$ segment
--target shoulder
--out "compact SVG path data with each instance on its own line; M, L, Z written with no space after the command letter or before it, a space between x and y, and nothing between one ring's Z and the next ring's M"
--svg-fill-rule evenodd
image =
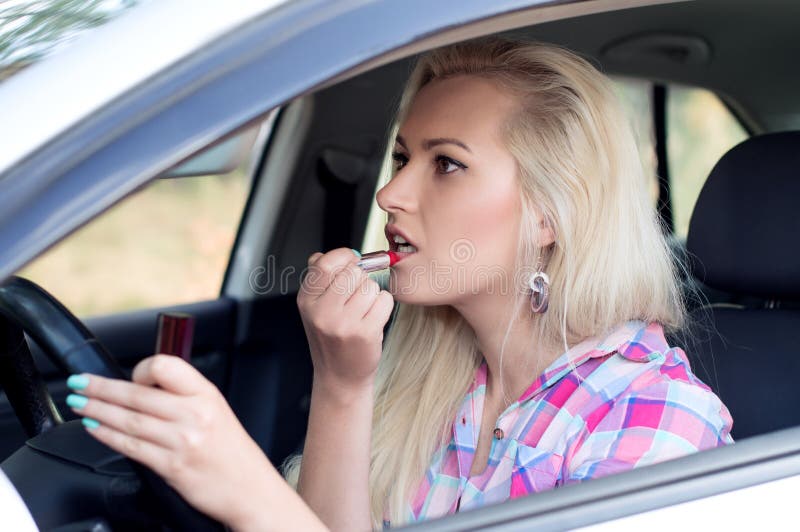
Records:
M670 434L684 439L698 449L715 446L720 439L726 439L732 425L730 413L717 395L691 372L684 353L678 348L672 349L625 376L623 385L618 386L617 393L608 395L601 404L596 403L588 414L586 430L587 435L602 432L618 432L634 429L651 429ZM622 361L623 366L631 363Z
M681 348L668 345L659 324L650 324L641 332L623 344L593 372L593 387L599 392L582 414L582 426L569 451L569 477L580 479L656 462L733 442L730 433L732 421L729 411L715 393L692 372L686 354Z
M616 346L588 376L594 389L603 389L605 398L609 399L639 392L658 395L660 393L666 395L668 389L687 390L703 395L708 392L715 397L710 388L693 373L688 358L682 348L669 345L665 338L662 325L655 322L647 323L640 322L640 327L628 327L629 334Z
M598 372L596 385L605 385L605 392L602 404L595 403L593 411L594 426L588 427L590 433L607 427L622 429L639 424L646 426L656 426L690 438L695 430L684 424L689 421L690 414L703 420L714 430L720 433L729 429L732 421L726 407L715 393L693 373L688 358L682 348L668 344L660 324L653 322L646 326L617 348L615 353L604 362Z

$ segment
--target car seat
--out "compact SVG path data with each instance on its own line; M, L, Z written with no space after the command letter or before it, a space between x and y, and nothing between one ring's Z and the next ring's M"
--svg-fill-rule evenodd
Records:
M722 157L712 170L699 196L690 221L686 246L692 276L709 287L726 292L730 296L725 303L711 303L694 309L686 350L695 373L717 393L730 410L733 418L732 434L738 439L800 424L800 269L800 218L797 206L800 199L800 132L780 132L753 137L735 146Z

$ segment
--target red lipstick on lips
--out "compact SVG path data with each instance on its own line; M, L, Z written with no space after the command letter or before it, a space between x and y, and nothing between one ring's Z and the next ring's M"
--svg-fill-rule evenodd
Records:
M368 253L362 255L357 264L364 272L370 272L382 270L390 267L397 263L400 259L396 252L392 251L377 251Z

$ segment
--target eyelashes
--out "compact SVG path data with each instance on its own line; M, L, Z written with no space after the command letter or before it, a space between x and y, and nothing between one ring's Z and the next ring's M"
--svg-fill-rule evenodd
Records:
M449 174L460 169L463 170L468 168L465 164L452 158L442 154L437 154L434 158L434 163L437 173L444 174ZM393 151L392 154L392 158L394 162L394 170L399 171L407 164L409 160L407 156L401 152Z
M402 169L408 161L408 158L403 154L399 152L395 151L392 154L392 158L394 162L394 167L395 171Z

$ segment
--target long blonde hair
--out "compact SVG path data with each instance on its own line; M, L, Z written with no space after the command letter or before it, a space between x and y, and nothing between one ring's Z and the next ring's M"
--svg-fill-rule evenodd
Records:
M454 44L424 53L417 61L404 90L391 133L390 146L418 91L429 82L460 75L482 76L515 95L520 106L503 128L506 146L517 161L522 210L517 262L518 272L543 263L552 285L549 310L535 318L531 335L545 345L571 345L632 319L660 322L668 331L679 329L685 321L685 308L680 292L676 268L657 215L646 194L647 179L630 124L609 80L586 60L564 48L549 44L489 37ZM379 527L387 504L393 527L407 520L407 506L437 449L450 440L455 413L474 376L481 359L472 329L453 308L399 304L384 346L376 382L370 474L371 509L374 526ZM534 245L540 231L533 212L538 212L556 233L556 243L543 250ZM527 309L528 294L518 291L512 321ZM296 482L299 456L285 470Z

